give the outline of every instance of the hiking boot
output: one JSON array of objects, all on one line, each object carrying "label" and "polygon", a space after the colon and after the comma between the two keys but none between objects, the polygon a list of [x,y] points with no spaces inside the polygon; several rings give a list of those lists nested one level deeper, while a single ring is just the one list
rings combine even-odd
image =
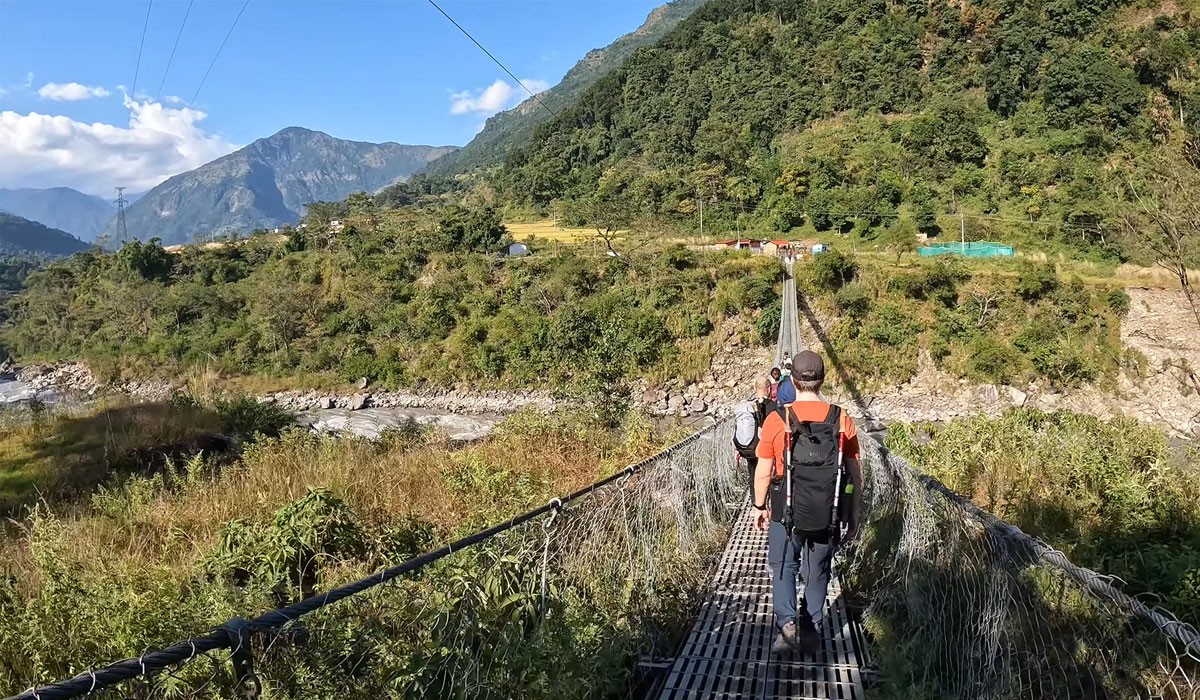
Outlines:
[{"label": "hiking boot", "polygon": [[777,654],[792,650],[798,647],[797,634],[797,628],[794,621],[788,621],[781,629],[771,649],[771,654]]},{"label": "hiking boot", "polygon": [[806,655],[815,654],[820,650],[821,644],[821,635],[811,620],[805,617],[805,619],[795,621],[794,626],[794,636],[797,640],[797,644],[802,653]]}]

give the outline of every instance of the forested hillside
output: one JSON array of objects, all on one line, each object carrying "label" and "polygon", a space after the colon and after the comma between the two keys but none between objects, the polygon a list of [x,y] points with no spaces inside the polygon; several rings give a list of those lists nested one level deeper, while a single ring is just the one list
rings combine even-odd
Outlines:
[{"label": "forested hillside", "polygon": [[536,126],[550,118],[550,112],[558,112],[569,107],[575,98],[601,77],[615,68],[638,48],[653,44],[708,0],[673,0],[653,10],[643,24],[636,30],[619,38],[607,47],[590,51],[553,87],[539,94],[537,100],[529,99],[512,109],[501,112],[489,118],[483,130],[462,149],[440,157],[423,169],[422,173],[433,176],[444,176],[501,164],[509,151],[526,143],[531,137]]},{"label": "forested hillside", "polygon": [[832,0],[828,2],[723,0],[703,6],[653,47],[643,48],[584,93],[574,105],[540,128],[532,144],[511,154],[499,179],[504,195],[580,223],[598,211],[657,216],[694,229],[702,205],[711,232],[751,226],[766,230],[853,231],[870,239],[902,217],[929,234],[944,228],[958,234],[961,212],[970,238],[998,237],[1049,245],[1056,242],[1092,256],[1119,254],[1099,224],[1113,219],[1113,198],[1124,177],[1152,149],[1200,137],[1200,84],[1197,80],[1200,21],[1195,2],[1131,3],[1112,0],[982,0],[885,3],[881,0]]},{"label": "forested hillside", "polygon": [[88,249],[88,245],[67,233],[21,217],[0,211],[0,254],[11,255],[62,256]]},{"label": "forested hillside", "polygon": [[624,379],[651,374],[695,379],[707,371],[713,345],[704,341],[720,321],[741,312],[746,316],[777,303],[778,265],[769,260],[668,248],[614,260],[587,249],[535,250],[533,257],[504,260],[495,255],[506,232],[494,211],[453,208],[378,210],[367,195],[358,195],[343,230],[335,235],[316,225],[294,231],[285,242],[262,236],[221,248],[187,247],[175,256],[155,242],[131,242],[115,254],[84,253],[30,276],[25,291],[9,305],[10,320],[3,333],[3,345],[20,359],[85,359],[97,370],[161,376],[211,368],[228,374],[302,378],[331,384],[366,377],[379,386],[453,385],[562,387],[592,394],[612,394]]}]

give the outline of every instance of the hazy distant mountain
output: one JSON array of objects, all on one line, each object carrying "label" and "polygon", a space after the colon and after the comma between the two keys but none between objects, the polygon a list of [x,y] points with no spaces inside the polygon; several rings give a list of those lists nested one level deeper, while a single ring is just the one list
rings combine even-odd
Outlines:
[{"label": "hazy distant mountain", "polygon": [[[402,145],[390,142],[379,144],[343,140],[312,130],[292,126],[191,171],[176,175],[146,193],[126,211],[128,235],[145,240],[156,236],[166,244],[187,243],[204,236],[231,231],[246,232],[254,229],[298,222],[303,213],[304,204],[317,201],[339,201],[355,191],[373,192],[407,178],[435,158],[457,149],[453,146]],[[104,232],[118,239],[114,221],[110,222]]]},{"label": "hazy distant mountain", "polygon": [[482,131],[466,146],[431,163],[422,173],[432,175],[451,175],[477,168],[501,164],[511,149],[529,140],[537,126],[551,117],[547,109],[557,113],[565,109],[585,90],[631,55],[636,49],[653,44],[673,29],[697,9],[705,4],[708,0],[673,0],[651,11],[642,25],[634,31],[620,37],[607,47],[590,51],[552,88],[537,95],[537,100],[529,98],[516,107],[489,117]]},{"label": "hazy distant mountain", "polygon": [[0,212],[0,254],[30,254],[64,256],[90,248],[87,244],[64,231],[48,227],[38,222],[5,212]]},{"label": "hazy distant mountain", "polygon": [[[85,241],[93,241],[115,215],[116,209],[112,202],[65,187],[44,189],[21,188],[17,189],[0,189],[0,210],[43,224],[48,227],[67,232]],[[132,199],[128,193],[125,198]]]}]

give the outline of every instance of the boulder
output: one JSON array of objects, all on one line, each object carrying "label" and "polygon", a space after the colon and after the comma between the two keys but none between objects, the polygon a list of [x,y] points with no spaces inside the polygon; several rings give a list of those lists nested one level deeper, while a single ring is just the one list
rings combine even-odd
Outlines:
[{"label": "boulder", "polygon": [[318,404],[320,409],[328,410],[333,407],[333,401],[332,397],[324,396],[319,399]]},{"label": "boulder", "polygon": [[1014,405],[1019,407],[1024,406],[1028,398],[1026,393],[1014,387],[1008,387],[1008,392],[1012,402]]},{"label": "boulder", "polygon": [[660,392],[655,390],[646,390],[642,396],[642,403],[647,404],[653,404],[659,401]]},{"label": "boulder", "polygon": [[672,412],[681,410],[687,405],[687,398],[681,395],[673,395],[668,401],[668,410]]},{"label": "boulder", "polygon": [[369,381],[367,377],[361,377],[358,381],[356,385],[358,389],[363,390],[368,387]]},{"label": "boulder", "polygon": [[696,397],[688,406],[688,410],[692,413],[701,414],[699,413],[704,413],[708,406],[704,400]]},{"label": "boulder", "polygon": [[348,408],[351,410],[359,410],[366,407],[369,399],[369,394],[356,394],[351,397]]}]

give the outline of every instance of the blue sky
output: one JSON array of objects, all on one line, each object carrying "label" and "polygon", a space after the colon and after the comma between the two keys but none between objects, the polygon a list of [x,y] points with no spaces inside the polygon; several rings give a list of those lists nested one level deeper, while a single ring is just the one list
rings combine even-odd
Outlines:
[{"label": "blue sky", "polygon": [[[187,0],[154,0],[139,68],[136,59],[148,2],[0,0],[0,187],[65,185],[105,193],[112,178],[130,180],[135,190],[292,125],[322,130],[343,139],[443,145],[467,143],[491,113],[517,104],[525,93],[425,0],[250,0],[194,103],[190,100],[242,5],[242,0],[194,0],[189,13]],[[535,90],[555,83],[584,53],[636,28],[661,0],[438,0],[438,4]],[[163,74],[186,12],[188,18],[168,73]],[[137,66],[136,95],[126,101]]]}]

